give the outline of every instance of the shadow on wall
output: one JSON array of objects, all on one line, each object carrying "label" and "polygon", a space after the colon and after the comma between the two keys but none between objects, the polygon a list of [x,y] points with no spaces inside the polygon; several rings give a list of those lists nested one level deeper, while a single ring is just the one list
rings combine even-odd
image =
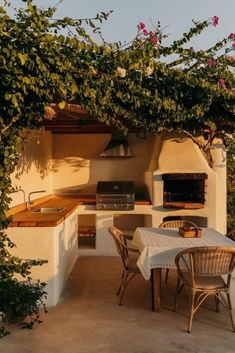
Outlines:
[{"label": "shadow on wall", "polygon": [[40,136],[33,136],[28,144],[24,147],[20,146],[19,149],[20,159],[15,171],[15,178],[19,180],[22,175],[27,174],[34,168],[36,172],[42,180],[50,174],[51,170],[51,137],[49,133],[44,133]]},{"label": "shadow on wall", "polygon": [[53,165],[52,169],[53,173],[54,190],[58,191],[66,188],[70,189],[83,188],[84,186],[89,187],[96,184],[98,180],[133,180],[136,185],[144,185],[145,181],[145,174],[149,169],[149,165],[155,144],[155,140],[153,137],[145,140],[139,139],[133,134],[128,135],[128,140],[134,156],[130,158],[100,158],[99,155],[104,149],[110,139],[110,134],[96,134],[94,135],[70,135],[69,138],[65,135],[53,135]]},{"label": "shadow on wall", "polygon": [[[213,162],[214,160],[214,156],[216,160],[219,160],[215,156],[216,153],[219,153],[219,158],[220,163],[216,162],[213,166],[219,168],[224,168],[226,165],[226,148],[223,143],[219,138],[218,138],[214,140],[212,145],[211,147],[211,151]],[[166,133],[165,135],[166,139],[168,139],[172,140],[172,142],[179,144],[185,143],[188,139],[189,141],[191,140],[187,137],[183,137],[178,134],[174,134],[175,138],[172,138],[173,134],[171,135]],[[201,153],[204,157],[206,161],[207,164],[208,162],[206,156],[203,151],[199,149]],[[199,147],[195,144],[195,146]]]},{"label": "shadow on wall", "polygon": [[56,192],[77,190],[90,184],[89,182],[91,170],[91,161],[96,158],[108,142],[110,138],[109,134],[94,134],[90,135],[76,134],[69,135],[63,134],[53,135],[53,155],[52,166],[54,189]]},{"label": "shadow on wall", "polygon": [[53,173],[54,173],[58,172],[63,165],[66,164],[71,168],[72,168],[73,173],[79,172],[78,171],[82,168],[89,168],[90,165],[89,160],[85,160],[81,158],[77,157],[66,157],[62,160],[53,160],[53,164],[52,169]]}]

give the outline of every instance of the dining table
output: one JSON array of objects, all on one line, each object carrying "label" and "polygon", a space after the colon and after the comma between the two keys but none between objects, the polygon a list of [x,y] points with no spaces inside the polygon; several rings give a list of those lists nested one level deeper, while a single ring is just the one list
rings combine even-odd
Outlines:
[{"label": "dining table", "polygon": [[152,310],[156,312],[161,311],[161,300],[162,296],[161,289],[161,275],[162,269],[176,269],[175,258],[178,253],[186,248],[212,246],[228,246],[235,247],[235,242],[219,232],[212,228],[202,228],[202,233],[201,237],[187,238],[182,237],[179,233],[179,228],[165,228],[143,227],[137,227],[134,233],[132,244],[139,249],[140,255],[137,261],[137,264],[143,276],[147,280],[151,279],[152,285]]}]

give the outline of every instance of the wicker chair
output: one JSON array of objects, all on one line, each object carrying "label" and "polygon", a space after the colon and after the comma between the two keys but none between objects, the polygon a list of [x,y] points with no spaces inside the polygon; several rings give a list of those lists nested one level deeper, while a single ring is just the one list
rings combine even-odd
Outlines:
[{"label": "wicker chair", "polygon": [[183,220],[168,220],[170,221],[165,221],[160,224],[159,227],[160,228],[178,228],[184,226],[197,227],[194,223],[189,221]]},{"label": "wicker chair", "polygon": [[127,244],[128,239],[129,240],[133,238],[125,234],[120,230],[115,227],[109,227],[109,232],[112,236],[115,242],[116,247],[118,252],[121,257],[123,266],[123,270],[121,279],[121,283],[118,290],[117,295],[119,295],[119,305],[122,305],[123,295],[124,297],[124,291],[127,286],[136,275],[136,274],[140,274],[140,271],[136,263],[138,256],[133,256],[133,254],[138,255],[139,255],[139,251],[137,249],[129,247]]},{"label": "wicker chair", "polygon": [[[189,221],[183,220],[168,220],[170,221],[165,221],[160,224],[159,227],[160,228],[177,228],[185,226],[196,227],[197,227],[194,223]],[[168,267],[166,270],[165,277],[165,283],[167,283],[168,279],[169,271]]]},{"label": "wicker chair", "polygon": [[[232,312],[232,307],[230,295],[230,287],[231,275],[235,265],[235,248],[231,247],[194,247],[182,251],[176,256],[175,261],[177,267],[178,275],[177,287],[175,301],[175,311],[177,307],[179,294],[184,286],[185,286],[191,299],[191,308],[188,321],[188,332],[191,332],[193,317],[200,306],[208,296],[212,295],[215,297],[216,309],[219,312],[219,303],[221,303],[228,312],[230,316],[233,332],[235,329]],[[225,280],[222,275],[228,275]],[[221,294],[225,293],[226,297]]]}]

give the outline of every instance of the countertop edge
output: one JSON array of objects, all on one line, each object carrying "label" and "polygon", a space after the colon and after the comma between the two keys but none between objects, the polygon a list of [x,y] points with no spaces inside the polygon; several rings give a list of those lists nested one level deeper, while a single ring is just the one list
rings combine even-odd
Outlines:
[{"label": "countertop edge", "polygon": [[[25,208],[23,211],[16,213],[12,215],[13,219],[10,225],[11,228],[24,227],[55,227],[63,222],[74,212],[76,208],[82,205],[89,205],[94,206],[96,201],[89,197],[86,199],[85,197],[81,198],[77,197],[65,197],[61,196],[53,195],[48,200],[41,203],[35,205],[30,213]],[[48,213],[40,214],[33,213],[33,209],[40,207],[55,207],[55,204],[62,207],[66,207],[66,210],[60,214],[55,213],[55,214]],[[140,200],[136,200],[134,205],[151,205],[150,201]],[[94,208],[94,213],[96,210]]]}]

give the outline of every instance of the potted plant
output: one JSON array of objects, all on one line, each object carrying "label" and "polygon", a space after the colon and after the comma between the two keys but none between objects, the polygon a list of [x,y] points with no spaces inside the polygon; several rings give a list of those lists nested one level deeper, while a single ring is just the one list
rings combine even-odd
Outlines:
[{"label": "potted plant", "polygon": [[[32,328],[35,322],[40,323],[39,316],[40,309],[43,308],[44,311],[47,312],[44,301],[46,298],[47,294],[44,289],[46,284],[39,281],[34,282],[30,279],[23,281],[19,281],[13,278],[1,281],[0,282],[0,316],[4,322],[11,324],[18,323],[22,324],[22,328]],[[30,318],[30,321],[25,322],[25,318]]]}]

